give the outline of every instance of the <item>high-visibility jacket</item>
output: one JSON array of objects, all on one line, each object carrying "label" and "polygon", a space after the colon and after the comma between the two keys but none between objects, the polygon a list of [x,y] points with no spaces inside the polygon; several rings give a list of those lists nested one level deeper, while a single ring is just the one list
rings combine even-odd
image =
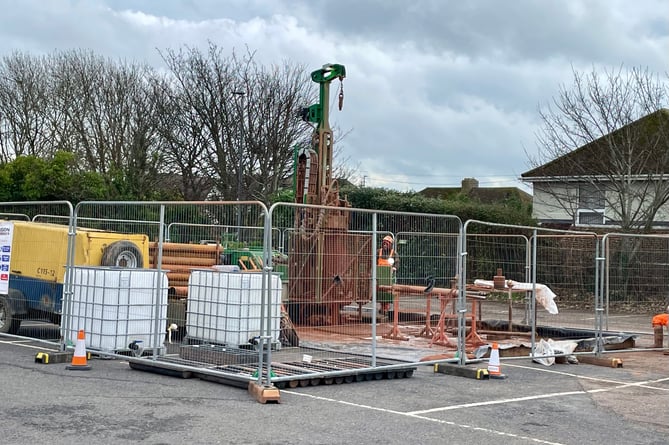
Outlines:
[{"label": "high-visibility jacket", "polygon": [[394,258],[395,254],[394,249],[390,249],[390,252],[386,255],[383,254],[383,249],[379,249],[377,259],[377,265],[380,266],[391,266],[390,262],[388,260],[391,258],[395,259]]}]

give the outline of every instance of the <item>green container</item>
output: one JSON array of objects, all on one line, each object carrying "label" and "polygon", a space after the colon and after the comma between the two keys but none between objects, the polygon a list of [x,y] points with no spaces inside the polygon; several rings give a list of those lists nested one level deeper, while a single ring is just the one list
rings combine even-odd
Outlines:
[{"label": "green container", "polygon": [[246,257],[250,257],[254,262],[258,268],[262,268],[262,262],[263,252],[262,250],[240,249],[225,249],[223,252],[223,256],[227,264],[240,266],[239,258]]},{"label": "green container", "polygon": [[285,282],[288,278],[288,265],[286,264],[274,264],[273,267],[273,271],[279,274],[282,281],[283,282]]}]

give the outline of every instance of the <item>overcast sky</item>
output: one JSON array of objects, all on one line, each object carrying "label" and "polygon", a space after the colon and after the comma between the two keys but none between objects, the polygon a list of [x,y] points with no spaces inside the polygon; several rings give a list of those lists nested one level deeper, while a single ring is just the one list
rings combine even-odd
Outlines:
[{"label": "overcast sky", "polygon": [[100,55],[144,62],[159,67],[163,65],[157,50],[187,45],[205,48],[209,40],[226,50],[244,51],[248,46],[263,65],[289,60],[312,71],[329,62],[346,65],[344,110],[332,113],[330,123],[350,132],[340,143],[341,156],[347,157],[368,186],[418,191],[430,186],[458,186],[463,177],[476,177],[482,186],[517,186],[529,191],[517,178],[530,168],[525,151],[536,151],[535,134],[539,128],[537,108],[554,98],[560,84],[571,84],[572,68],[585,71],[641,66],[664,76],[669,69],[669,0],[191,0],[0,0],[0,56],[16,50],[39,54],[78,48],[89,49]]}]

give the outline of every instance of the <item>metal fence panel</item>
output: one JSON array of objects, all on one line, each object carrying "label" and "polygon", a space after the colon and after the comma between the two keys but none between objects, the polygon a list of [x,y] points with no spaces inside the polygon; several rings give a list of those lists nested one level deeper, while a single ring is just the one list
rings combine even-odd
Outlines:
[{"label": "metal fence panel", "polygon": [[[9,226],[12,237],[3,239],[0,277],[10,283],[0,306],[0,325],[5,332],[46,339],[64,348],[73,345],[80,328],[87,333],[87,346],[96,353],[127,358],[135,366],[156,366],[240,384],[266,379],[281,387],[412,375],[410,365],[447,360],[464,362],[485,353],[490,342],[499,341],[536,350],[543,340],[595,339],[586,352],[602,352],[607,336],[617,331],[637,336],[637,348],[652,342],[651,316],[666,309],[669,286],[666,270],[669,236],[607,235],[600,239],[593,233],[555,230],[471,221],[463,224],[453,216],[278,203],[269,209],[259,202],[83,202],[74,209],[66,202],[46,203],[4,203],[1,207],[0,238]],[[10,315],[27,306],[18,325]],[[384,249],[384,238],[392,240],[390,251]]]},{"label": "metal fence panel", "polygon": [[[61,336],[59,329],[63,306],[63,298],[70,227],[73,210],[72,205],[66,201],[42,202],[0,203],[0,289],[0,333],[29,337],[57,344]],[[33,222],[40,215],[51,215],[56,220],[51,223]]]},{"label": "metal fence panel", "polygon": [[[604,257],[604,273],[602,278],[603,302],[606,318],[606,330],[630,332],[637,336],[636,348],[662,348],[662,326],[652,326],[653,317],[658,314],[669,312],[669,275],[667,271],[669,264],[669,235],[640,235],[611,233],[604,236],[602,241]],[[656,337],[656,327],[660,336]]]},{"label": "metal fence panel", "polygon": [[[272,270],[280,273],[283,279],[283,307],[287,315],[283,320],[290,324],[282,330],[285,342],[272,363],[273,382],[277,384],[316,384],[333,379],[364,379],[406,375],[406,363],[415,363],[422,357],[440,352],[442,346],[432,342],[442,312],[447,312],[443,302],[452,300],[455,293],[452,286],[458,275],[458,247],[461,222],[454,216],[432,215],[286,204],[276,204],[270,210],[272,228],[277,228],[284,234],[283,255],[272,259]],[[392,241],[391,250],[383,250],[383,241],[388,236]],[[441,338],[452,335],[444,323]]]},{"label": "metal fence panel", "polygon": [[[265,281],[266,269],[264,221],[265,207],[259,202],[83,202],[76,207],[73,218],[77,233],[84,232],[87,237],[75,236],[70,256],[69,307],[64,321],[65,339],[70,342],[80,328],[87,331],[87,345],[92,351],[111,356],[124,356],[138,366],[149,363],[174,369],[200,371],[244,382],[254,377],[262,367],[261,339],[265,337]],[[278,299],[273,315],[275,326],[279,323]],[[280,297],[280,286],[274,285],[274,295]]]},{"label": "metal fence panel", "polygon": [[465,226],[463,255],[466,259],[463,269],[464,291],[484,291],[486,295],[482,304],[481,323],[486,340],[497,340],[517,345],[525,338],[525,343],[535,352],[540,340],[554,341],[588,337],[596,338],[598,330],[594,322],[596,267],[597,236],[593,233],[555,230],[530,227],[502,225],[477,221],[466,221]]},{"label": "metal fence panel", "polygon": [[562,338],[568,338],[571,334],[579,336],[583,335],[579,330],[596,330],[594,319],[595,308],[596,260],[596,252],[598,239],[595,234],[561,233],[537,233],[536,238],[536,261],[535,266],[537,283],[545,284],[556,294],[555,301],[559,308],[559,313],[549,317],[545,312],[541,312],[544,316],[540,318],[541,322],[556,328],[575,328],[573,333],[566,331]]}]

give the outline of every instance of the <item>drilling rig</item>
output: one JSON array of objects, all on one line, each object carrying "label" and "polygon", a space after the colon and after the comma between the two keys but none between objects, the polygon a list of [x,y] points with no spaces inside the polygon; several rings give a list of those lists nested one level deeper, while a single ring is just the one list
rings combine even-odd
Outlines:
[{"label": "drilling rig", "polygon": [[299,204],[306,204],[320,207],[297,207],[295,213],[295,231],[290,243],[289,262],[288,310],[292,321],[303,324],[339,324],[341,307],[351,303],[369,300],[370,281],[361,277],[371,277],[371,236],[349,233],[350,203],[339,195],[339,185],[333,177],[332,161],[334,140],[329,121],[329,107],[330,85],[333,80],[340,80],[338,103],[340,111],[343,105],[343,80],[346,75],[345,66],[337,64],[327,64],[310,74],[312,81],[319,84],[319,102],[302,110],[301,116],[304,121],[315,124],[310,146],[296,150],[295,185],[295,201]]},{"label": "drilling rig", "polygon": [[330,83],[335,79],[340,80],[339,103],[339,109],[343,108],[343,80],[346,74],[344,65],[336,64],[326,64],[322,68],[311,73],[311,80],[320,84],[319,102],[302,110],[301,116],[304,121],[316,124],[312,137],[311,146],[298,152],[297,161],[296,186],[296,203],[326,205],[329,198],[336,207],[351,207],[345,202],[340,200],[336,204],[331,198],[338,197],[338,187],[332,176],[333,140],[332,130],[329,123],[329,105]]}]

